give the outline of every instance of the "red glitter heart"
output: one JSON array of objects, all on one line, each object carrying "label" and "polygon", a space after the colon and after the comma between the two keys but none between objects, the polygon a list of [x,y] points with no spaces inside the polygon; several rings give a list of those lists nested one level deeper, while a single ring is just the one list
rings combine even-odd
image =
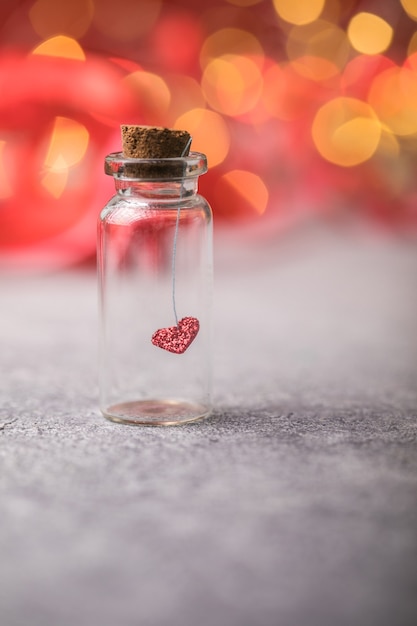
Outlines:
[{"label": "red glitter heart", "polygon": [[180,354],[186,351],[186,350],[198,334],[200,325],[198,319],[193,317],[185,317],[178,321],[177,326],[159,329],[152,336],[152,344],[158,347],[173,353]]}]

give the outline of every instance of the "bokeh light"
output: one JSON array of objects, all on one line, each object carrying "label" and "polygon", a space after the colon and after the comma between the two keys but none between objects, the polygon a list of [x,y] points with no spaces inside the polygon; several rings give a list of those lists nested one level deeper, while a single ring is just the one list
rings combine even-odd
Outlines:
[{"label": "bokeh light", "polygon": [[262,63],[264,58],[264,51],[262,46],[257,37],[249,31],[237,28],[224,28],[216,31],[205,40],[200,53],[200,59],[201,67],[204,69],[208,63],[223,55],[229,54],[238,55],[246,55]]},{"label": "bokeh light", "polygon": [[256,214],[261,215],[265,212],[268,202],[269,193],[267,187],[260,176],[250,171],[240,170],[232,170],[222,175],[217,181],[214,192],[215,196],[220,205],[224,204],[230,207],[231,216],[241,220],[242,215],[247,215]]},{"label": "bokeh light", "polygon": [[381,136],[381,125],[375,113],[369,105],[357,99],[341,97],[328,102],[320,108],[313,122],[312,132],[313,139],[319,153],[327,160],[338,165],[349,167],[365,162],[375,153]]},{"label": "bokeh light", "polygon": [[394,228],[417,232],[417,183],[413,174],[417,153],[417,0],[383,3],[362,0],[216,0],[203,4],[188,0],[74,0],[68,3],[51,0],[17,0],[0,9],[2,24],[0,50],[0,267],[9,259],[30,259],[31,265],[62,266],[95,255],[95,220],[98,211],[113,192],[112,181],[102,175],[103,155],[120,148],[120,125],[126,123],[155,125],[187,129],[193,136],[193,149],[208,154],[209,173],[200,179],[201,190],[213,207],[217,230],[232,224],[237,235],[241,224],[256,225],[256,232],[270,237],[316,213],[328,216],[351,204],[356,217]]},{"label": "bokeh light", "polygon": [[174,128],[181,129],[188,129],[193,139],[193,149],[201,152],[206,153],[210,168],[218,165],[224,161],[229,151],[231,142],[230,133],[226,124],[222,117],[218,113],[205,109],[198,108],[188,111],[182,115],[175,121]]},{"label": "bokeh light", "polygon": [[400,0],[401,4],[408,15],[411,18],[417,21],[417,0]]},{"label": "bokeh light", "polygon": [[80,123],[68,118],[62,117],[55,117],[51,138],[45,159],[44,164],[46,168],[51,170],[71,167],[81,161],[86,152],[89,138],[89,134],[86,128]]},{"label": "bokeh light", "polygon": [[408,55],[410,56],[417,52],[417,30],[412,36],[409,43],[407,51]]},{"label": "bokeh light", "polygon": [[48,39],[37,46],[33,49],[32,54],[74,59],[85,61],[86,57],[81,45],[74,39],[70,37],[62,35],[58,35]]},{"label": "bokeh light", "polygon": [[240,55],[224,55],[214,59],[207,64],[202,77],[202,89],[208,103],[213,109],[230,116],[236,116],[251,110],[256,104],[260,97],[262,90],[262,76],[257,66],[250,58]]},{"label": "bokeh light", "polygon": [[123,81],[126,86],[136,97],[141,104],[142,109],[145,114],[154,116],[156,123],[162,121],[163,116],[167,113],[171,99],[171,93],[165,81],[159,75],[141,70],[138,70],[125,77]]},{"label": "bokeh light", "polygon": [[288,35],[286,46],[288,57],[292,62],[296,71],[310,78],[318,80],[325,80],[339,73],[348,60],[350,49],[346,34],[341,28],[324,20],[318,20],[313,23],[303,26],[296,26],[292,28]]},{"label": "bokeh light", "polygon": [[298,25],[302,25],[310,23],[316,20],[321,14],[325,5],[325,0],[272,0],[276,11],[280,18],[292,24]]},{"label": "bokeh light", "polygon": [[380,119],[397,135],[403,136],[414,135],[417,131],[417,73],[409,68],[403,67],[393,67],[377,75],[374,79],[370,88],[368,100],[378,114]]},{"label": "bokeh light", "polygon": [[389,68],[395,67],[395,63],[386,56],[382,55],[358,55],[349,62],[346,66],[341,77],[340,84],[341,90],[345,93],[363,99],[367,99],[370,87],[374,78]]},{"label": "bokeh light", "polygon": [[355,15],[351,20],[348,27],[348,37],[353,47],[358,51],[365,54],[378,54],[384,52],[388,48],[391,43],[393,35],[393,28],[382,18],[374,14],[366,12],[362,12]]}]

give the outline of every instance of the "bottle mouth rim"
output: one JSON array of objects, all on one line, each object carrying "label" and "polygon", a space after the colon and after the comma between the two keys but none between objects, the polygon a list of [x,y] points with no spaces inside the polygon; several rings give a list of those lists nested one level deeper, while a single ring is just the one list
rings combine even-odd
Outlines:
[{"label": "bottle mouth rim", "polygon": [[201,175],[207,172],[207,157],[202,153],[191,151],[188,156],[168,158],[125,158],[122,152],[116,152],[108,154],[105,158],[105,164],[104,169],[106,174],[118,179],[133,179],[145,181],[166,180],[193,178]]}]

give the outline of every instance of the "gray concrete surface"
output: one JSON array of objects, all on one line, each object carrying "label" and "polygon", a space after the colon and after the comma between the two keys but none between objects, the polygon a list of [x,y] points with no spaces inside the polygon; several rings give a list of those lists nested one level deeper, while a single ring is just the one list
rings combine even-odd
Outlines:
[{"label": "gray concrete surface", "polygon": [[414,245],[383,237],[315,233],[252,248],[219,245],[215,310],[215,414],[205,422],[174,428],[136,428],[109,423],[98,414],[95,359],[96,297],[94,274],[87,272],[0,278],[0,626],[410,626],[417,623],[417,289],[417,251]]}]

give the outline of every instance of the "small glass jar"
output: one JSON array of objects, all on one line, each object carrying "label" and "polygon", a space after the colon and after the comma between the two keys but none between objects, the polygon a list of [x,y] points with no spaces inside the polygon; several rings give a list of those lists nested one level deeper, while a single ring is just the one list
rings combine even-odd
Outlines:
[{"label": "small glass jar", "polygon": [[211,413],[211,353],[212,249],[212,212],[206,200],[197,193],[198,177],[207,171],[206,155],[192,151],[187,157],[160,159],[133,159],[123,157],[122,153],[109,154],[105,160],[105,173],[114,176],[117,193],[102,210],[98,223],[98,269],[101,329],[99,379],[100,408],[105,417],[113,421],[130,424],[175,425],[201,419]]}]

